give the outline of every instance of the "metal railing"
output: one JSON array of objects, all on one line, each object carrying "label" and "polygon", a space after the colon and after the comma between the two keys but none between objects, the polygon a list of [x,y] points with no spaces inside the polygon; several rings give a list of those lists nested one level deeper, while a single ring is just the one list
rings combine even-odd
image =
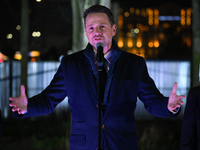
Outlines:
[{"label": "metal railing", "polygon": [[[146,61],[149,74],[154,80],[156,85],[162,94],[166,96],[170,96],[174,82],[178,82],[177,94],[186,95],[190,87],[190,69],[191,65],[189,61]],[[0,63],[0,107],[2,114],[5,118],[9,117],[12,113],[9,107],[10,81],[12,79],[12,86],[11,92],[13,97],[20,96],[20,85],[21,69],[20,62],[16,61],[13,61],[12,78],[8,77],[10,76],[9,62]],[[28,92],[28,96],[30,97],[41,92],[50,82],[58,68],[60,62],[29,62],[28,65],[28,88],[27,86]],[[154,118],[146,111],[144,109],[143,103],[138,99],[135,115],[136,119],[142,119],[140,118],[149,119]],[[68,107],[68,103],[67,98],[57,106],[56,111],[58,112]],[[180,117],[182,117],[184,109],[184,105],[183,108]]]}]

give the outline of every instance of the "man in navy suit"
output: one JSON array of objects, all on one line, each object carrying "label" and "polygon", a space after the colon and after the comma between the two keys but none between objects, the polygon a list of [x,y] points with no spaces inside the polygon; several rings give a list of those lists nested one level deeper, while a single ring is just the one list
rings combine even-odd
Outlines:
[{"label": "man in navy suit", "polygon": [[1,135],[2,123],[3,125],[2,121],[1,110],[1,109],[0,110],[0,135]]},{"label": "man in navy suit", "polygon": [[137,97],[143,102],[147,111],[153,115],[160,117],[174,117],[178,115],[177,108],[180,108],[183,103],[181,99],[185,97],[176,95],[177,83],[174,84],[171,95],[168,97],[164,97],[157,89],[153,81],[148,74],[146,64],[143,58],[139,56],[121,51],[113,39],[113,37],[116,33],[117,28],[115,24],[112,12],[106,7],[98,5],[94,5],[87,9],[84,14],[84,18],[85,32],[89,42],[85,49],[63,58],[57,72],[48,87],[39,94],[27,100],[25,93],[25,89],[23,85],[21,87],[21,96],[16,98],[10,97],[11,102],[10,105],[16,117],[29,117],[47,114],[53,112],[54,108],[68,95],[69,103],[71,110],[72,120],[70,142],[70,150],[95,150],[98,145],[98,92],[99,78],[97,69],[98,65],[96,57],[97,50],[95,45],[101,41],[104,45],[103,53],[106,60],[105,67],[107,75],[106,85],[103,98],[103,106],[101,120],[102,125],[101,132],[101,147],[105,150],[111,149],[116,150],[137,150],[138,148],[136,128],[134,117],[134,113],[136,105]]},{"label": "man in navy suit", "polygon": [[194,87],[190,89],[187,97],[187,101],[185,109],[183,121],[181,135],[181,150],[199,150],[200,148],[200,83],[199,85]]}]

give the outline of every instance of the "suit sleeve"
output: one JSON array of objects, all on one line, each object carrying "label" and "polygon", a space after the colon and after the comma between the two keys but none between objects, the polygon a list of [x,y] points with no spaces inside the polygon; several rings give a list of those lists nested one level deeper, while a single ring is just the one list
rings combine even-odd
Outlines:
[{"label": "suit sleeve", "polygon": [[3,125],[2,121],[1,110],[1,109],[0,110],[0,135],[1,135],[2,123]]},{"label": "suit sleeve", "polygon": [[186,105],[185,109],[183,122],[182,126],[181,137],[181,150],[193,150],[197,149],[197,134],[196,117],[195,109],[196,103],[196,99],[194,91],[191,89],[188,94]]},{"label": "suit sleeve", "polygon": [[146,109],[149,113],[155,116],[160,117],[174,117],[178,115],[180,111],[178,113],[174,114],[169,111],[167,107],[168,101],[168,97],[165,97],[160,93],[151,77],[150,77],[148,73],[146,64],[143,58],[142,57],[140,61],[139,72],[139,89],[138,95],[139,99],[143,102]]},{"label": "suit sleeve", "polygon": [[66,68],[65,66],[66,64],[63,58],[61,64],[59,67],[51,82],[44,91],[43,91],[39,94],[28,99],[28,111],[26,114],[22,115],[20,115],[16,112],[14,112],[14,117],[21,118],[36,116],[39,116],[47,114],[52,113],[57,105],[58,104],[67,96],[67,90],[66,86],[67,82],[66,72]]}]

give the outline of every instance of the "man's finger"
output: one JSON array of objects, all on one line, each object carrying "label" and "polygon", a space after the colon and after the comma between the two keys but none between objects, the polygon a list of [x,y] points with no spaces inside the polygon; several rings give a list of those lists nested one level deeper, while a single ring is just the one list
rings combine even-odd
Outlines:
[{"label": "man's finger", "polygon": [[12,103],[10,103],[9,106],[12,107],[16,107],[16,104]]},{"label": "man's finger", "polygon": [[21,85],[21,96],[25,96],[25,86],[23,85]]},{"label": "man's finger", "polygon": [[18,114],[21,114],[21,110],[18,110]]},{"label": "man's finger", "polygon": [[180,104],[183,105],[185,103],[182,101],[180,101]]},{"label": "man's finger", "polygon": [[13,98],[11,97],[8,98],[10,99],[8,100],[13,101]]},{"label": "man's finger", "polygon": [[177,87],[177,82],[175,82],[173,86],[172,93],[176,93]]},{"label": "man's finger", "polygon": [[18,107],[14,107],[12,110],[14,113],[14,111],[18,111],[20,109]]},{"label": "man's finger", "polygon": [[180,94],[179,99],[184,99],[185,97],[185,95],[181,95]]}]

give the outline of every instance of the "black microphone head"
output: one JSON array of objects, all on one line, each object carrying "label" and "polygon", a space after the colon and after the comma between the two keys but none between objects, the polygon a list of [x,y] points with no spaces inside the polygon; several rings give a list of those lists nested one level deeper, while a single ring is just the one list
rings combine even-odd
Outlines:
[{"label": "black microphone head", "polygon": [[97,47],[102,47],[104,50],[104,45],[105,47],[104,43],[100,42],[98,42],[95,47],[97,49],[99,48]]},{"label": "black microphone head", "polygon": [[97,62],[103,62],[104,54],[103,55],[104,44],[102,42],[98,42],[95,47],[97,51]]}]

